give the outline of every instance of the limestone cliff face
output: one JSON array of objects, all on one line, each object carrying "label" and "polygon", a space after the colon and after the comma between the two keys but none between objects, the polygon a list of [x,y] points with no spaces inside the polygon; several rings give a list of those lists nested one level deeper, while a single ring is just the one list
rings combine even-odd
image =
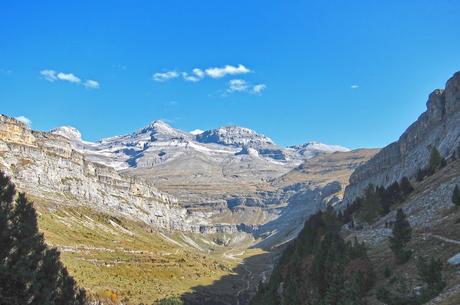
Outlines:
[{"label": "limestone cliff face", "polygon": [[350,182],[345,192],[344,203],[347,204],[362,193],[363,189],[370,184],[386,186],[406,176],[410,178],[415,176],[418,169],[427,165],[432,147],[436,147],[444,157],[449,158],[458,148],[460,144],[460,72],[457,72],[447,83],[444,90],[436,89],[430,94],[427,103],[427,109],[401,136],[399,140],[385,147],[369,161],[356,169],[350,178]]},{"label": "limestone cliff face", "polygon": [[[48,132],[34,131],[15,119],[0,115],[0,169],[12,176],[19,189],[44,201],[58,204],[83,205],[106,212],[124,215],[136,220],[144,221],[153,227],[208,234],[221,233],[248,233],[254,237],[271,236],[271,242],[293,237],[309,215],[329,203],[334,203],[340,200],[350,173],[360,164],[368,160],[375,152],[371,151],[333,152],[341,149],[320,147],[321,153],[296,167],[297,161],[281,161],[258,155],[258,151],[249,146],[241,148],[210,143],[204,146],[199,142],[192,142],[193,135],[173,129],[164,123],[156,122],[131,135],[112,138],[96,143],[83,142],[77,130],[67,126]],[[146,143],[151,143],[153,153],[162,157],[169,154],[172,158],[147,168],[136,166],[127,170],[116,166],[124,162],[119,153],[120,146],[145,148]],[[96,156],[92,147],[102,145],[106,150]],[[295,154],[295,149],[283,149],[291,154]],[[187,146],[175,144],[189,141]],[[78,149],[85,145],[87,149]],[[181,158],[183,151],[186,158]]]},{"label": "limestone cliff face", "polygon": [[175,198],[159,191],[151,185],[141,180],[119,174],[113,168],[85,160],[84,156],[73,149],[68,139],[62,136],[46,132],[32,131],[24,124],[14,119],[4,116],[0,116],[0,169],[12,176],[18,188],[38,197],[65,204],[85,204],[97,209],[123,214],[134,219],[142,220],[157,227],[190,231],[200,231],[200,225],[206,224],[205,220],[187,216],[187,210],[179,206]]}]

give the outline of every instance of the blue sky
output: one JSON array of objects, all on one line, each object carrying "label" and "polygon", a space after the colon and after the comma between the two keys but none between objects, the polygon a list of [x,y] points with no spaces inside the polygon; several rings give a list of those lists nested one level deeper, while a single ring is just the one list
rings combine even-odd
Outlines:
[{"label": "blue sky", "polygon": [[76,126],[88,141],[133,131],[156,119],[163,119],[175,127],[186,130],[208,129],[231,124],[249,127],[269,136],[282,145],[298,144],[313,140],[355,148],[384,146],[394,140],[424,111],[427,97],[432,90],[444,86],[446,80],[460,68],[460,50],[459,1],[218,1],[27,1],[1,1],[0,6],[0,113],[30,118],[34,129],[46,130],[63,125]]}]

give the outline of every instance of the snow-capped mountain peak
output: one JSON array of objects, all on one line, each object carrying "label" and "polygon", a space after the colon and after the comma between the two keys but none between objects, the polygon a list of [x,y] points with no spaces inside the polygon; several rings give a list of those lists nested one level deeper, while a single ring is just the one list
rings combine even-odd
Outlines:
[{"label": "snow-capped mountain peak", "polygon": [[82,138],[80,131],[74,127],[70,126],[62,126],[51,130],[50,132],[54,134],[60,135],[70,140],[75,141],[81,141],[81,136]]},{"label": "snow-capped mountain peak", "polygon": [[272,146],[276,144],[269,138],[263,135],[259,134],[253,130],[247,128],[236,126],[226,126],[219,128],[205,131],[197,136],[197,141],[204,143],[212,143],[230,146],[235,146],[239,147],[243,146],[256,147],[261,147]]}]

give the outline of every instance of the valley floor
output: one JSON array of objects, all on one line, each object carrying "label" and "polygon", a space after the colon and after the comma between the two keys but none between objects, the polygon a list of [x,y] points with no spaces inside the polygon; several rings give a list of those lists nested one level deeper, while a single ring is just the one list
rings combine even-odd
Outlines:
[{"label": "valley floor", "polygon": [[242,305],[247,304],[249,297],[254,294],[258,283],[267,279],[271,271],[274,254],[266,253],[259,249],[248,249],[248,242],[238,247],[226,247],[213,242],[212,238],[225,240],[225,236],[209,236],[209,240],[197,235],[154,230],[144,224],[98,212],[86,207],[55,206],[42,202],[37,198],[33,198],[38,211],[40,228],[48,244],[59,249],[64,263],[80,285],[87,289],[93,298],[108,304],[137,304],[141,303],[150,304],[155,300],[176,295],[181,296],[191,304],[213,304]]}]

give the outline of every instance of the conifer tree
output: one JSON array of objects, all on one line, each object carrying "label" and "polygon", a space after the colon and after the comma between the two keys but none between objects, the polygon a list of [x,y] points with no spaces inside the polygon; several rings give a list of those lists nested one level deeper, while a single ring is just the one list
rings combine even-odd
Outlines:
[{"label": "conifer tree", "polygon": [[15,189],[9,178],[0,172],[0,305],[82,305],[86,304],[86,297],[84,291],[77,288],[75,282],[59,260],[59,252],[55,249],[49,249],[44,242],[43,236],[38,229],[37,216],[32,203],[28,201],[24,193],[20,193],[14,202]]},{"label": "conifer tree", "polygon": [[403,177],[400,184],[401,190],[404,196],[406,196],[411,193],[414,189],[412,185],[407,177]]},{"label": "conifer tree", "polygon": [[430,174],[434,174],[433,173],[444,165],[445,165],[445,160],[441,155],[437,149],[434,145],[431,151],[429,163],[428,168],[430,172]]},{"label": "conifer tree", "polygon": [[8,256],[11,250],[13,241],[10,228],[10,219],[13,212],[13,199],[15,195],[15,189],[9,178],[4,173],[0,172],[0,246],[0,303],[7,303],[9,300],[6,295],[5,288],[8,284],[10,280],[7,264],[8,262]]},{"label": "conifer tree", "polygon": [[365,221],[371,223],[382,213],[382,209],[380,193],[377,188],[371,184],[365,189],[365,192],[363,200],[362,207],[358,215],[360,219]]},{"label": "conifer tree", "polygon": [[406,248],[407,243],[411,240],[412,230],[410,225],[405,214],[402,209],[398,209],[394,226],[392,233],[393,233],[389,240],[390,240],[390,247],[392,250],[398,263],[404,263],[409,259],[411,255],[411,251]]},{"label": "conifer tree", "polygon": [[429,289],[442,290],[444,287],[445,283],[442,278],[442,263],[440,259],[434,259],[432,256],[429,261],[422,257],[420,257],[417,262],[417,269],[419,277],[427,284]]},{"label": "conifer tree", "polygon": [[460,205],[460,190],[458,186],[459,185],[456,185],[453,191],[452,197],[452,201],[454,205],[455,204],[458,208]]}]

